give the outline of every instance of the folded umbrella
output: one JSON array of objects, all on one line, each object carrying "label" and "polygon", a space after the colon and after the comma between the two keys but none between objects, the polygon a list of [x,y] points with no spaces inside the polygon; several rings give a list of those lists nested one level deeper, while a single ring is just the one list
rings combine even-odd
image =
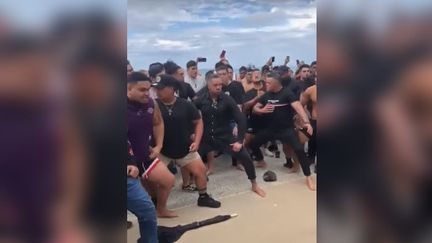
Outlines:
[{"label": "folded umbrella", "polygon": [[180,225],[172,227],[158,226],[158,235],[159,243],[171,243],[175,242],[180,239],[180,238],[185,232],[205,226],[225,221],[231,218],[239,216],[237,214],[233,214],[231,215],[221,215],[208,219],[201,221],[199,221],[184,225]]}]

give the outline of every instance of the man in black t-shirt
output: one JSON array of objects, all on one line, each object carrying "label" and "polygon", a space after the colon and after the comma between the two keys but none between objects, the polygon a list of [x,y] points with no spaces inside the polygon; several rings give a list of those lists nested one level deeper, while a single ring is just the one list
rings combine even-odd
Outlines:
[{"label": "man in black t-shirt", "polygon": [[[267,127],[267,117],[264,115],[259,115],[252,113],[252,109],[258,101],[261,96],[265,93],[265,84],[263,80],[254,81],[254,87],[246,93],[244,97],[243,110],[247,117],[247,130],[245,138],[245,146],[248,147],[250,142],[256,133],[263,129]],[[262,156],[261,149],[256,149],[252,154],[261,154],[260,158]],[[265,167],[265,163],[261,164],[258,164],[257,167]]]},{"label": "man in black t-shirt", "polygon": [[[221,64],[222,65],[218,65],[216,69],[216,73],[221,77],[223,85],[222,90],[224,93],[234,99],[236,103],[240,110],[242,110],[243,98],[245,91],[244,93],[243,85],[239,82],[232,81],[232,74],[230,77],[229,72],[229,70],[233,68],[229,65]],[[238,169],[241,170],[245,170],[241,167],[242,166],[238,164],[236,159],[232,157],[232,165]],[[233,130],[233,134],[237,136],[237,129],[235,125],[235,121],[231,121],[231,126]]]},{"label": "man in black t-shirt", "polygon": [[[279,140],[284,144],[290,144],[298,158],[306,178],[307,185],[311,190],[315,190],[315,184],[310,175],[311,175],[308,161],[302,145],[299,140],[295,131],[293,119],[294,114],[293,110],[297,113],[303,122],[302,129],[305,129],[310,136],[313,132],[313,128],[310,124],[309,119],[303,107],[292,91],[282,86],[279,73],[273,72],[267,75],[266,80],[266,84],[267,92],[259,98],[253,110],[256,114],[267,115],[271,125],[257,133],[250,144],[251,149],[254,150],[259,149],[260,146],[270,140]],[[262,155],[254,154],[255,158],[259,161],[263,162]]]},{"label": "man in black t-shirt", "polygon": [[[153,85],[157,90],[158,99],[157,100],[164,122],[164,135],[163,146],[160,155],[160,160],[167,164],[173,162],[185,169],[194,176],[197,184],[199,195],[198,202],[198,206],[203,206],[215,208],[220,207],[221,203],[208,196],[206,189],[207,185],[206,170],[205,166],[200,157],[197,151],[200,144],[203,131],[203,123],[199,112],[192,103],[184,99],[175,97],[175,91],[178,84],[174,77],[167,75],[161,75],[161,80]],[[193,141],[191,138],[193,126],[194,132]],[[184,188],[190,185],[183,185]]]},{"label": "man in black t-shirt", "polygon": [[219,75],[222,80],[223,85],[222,90],[224,93],[233,98],[239,107],[240,109],[243,103],[244,90],[242,84],[239,82],[233,82],[231,77],[229,75],[228,70],[230,66],[225,65],[221,65],[216,68],[216,73]]}]

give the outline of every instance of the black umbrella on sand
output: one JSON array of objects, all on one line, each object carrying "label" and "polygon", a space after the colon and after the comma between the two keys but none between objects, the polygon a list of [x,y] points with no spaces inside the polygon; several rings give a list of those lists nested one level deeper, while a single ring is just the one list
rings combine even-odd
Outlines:
[{"label": "black umbrella on sand", "polygon": [[231,214],[233,215],[220,215],[206,220],[195,222],[188,224],[184,225],[180,225],[172,227],[158,226],[158,237],[159,243],[171,243],[175,242],[180,239],[180,238],[185,232],[205,226],[225,221],[231,218],[237,217],[239,215],[235,214]]}]

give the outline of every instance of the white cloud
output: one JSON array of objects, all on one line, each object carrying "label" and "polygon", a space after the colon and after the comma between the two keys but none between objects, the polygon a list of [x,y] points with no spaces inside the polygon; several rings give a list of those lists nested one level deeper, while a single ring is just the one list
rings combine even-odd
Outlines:
[{"label": "white cloud", "polygon": [[140,68],[147,67],[152,62],[172,59],[181,65],[199,56],[207,58],[208,62],[199,65],[211,68],[218,59],[219,54],[222,49],[227,49],[227,56],[235,68],[250,63],[260,66],[265,63],[269,56],[275,55],[277,60],[282,60],[286,55],[290,55],[293,59],[303,59],[308,62],[314,60],[316,56],[316,11],[315,2],[297,0],[285,1],[272,0],[268,2],[263,0],[258,0],[246,2],[228,1],[215,2],[208,0],[197,1],[192,5],[185,0],[171,1],[164,0],[152,1],[137,1],[132,0],[134,8],[127,11],[132,14],[128,16],[129,27],[128,44],[129,60]]}]

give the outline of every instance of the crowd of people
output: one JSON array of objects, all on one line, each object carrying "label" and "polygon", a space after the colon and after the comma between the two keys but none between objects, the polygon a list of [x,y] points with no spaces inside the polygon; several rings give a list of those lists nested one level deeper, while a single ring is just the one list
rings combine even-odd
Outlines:
[{"label": "crowd of people", "polygon": [[128,150],[127,172],[128,176],[127,208],[138,217],[141,237],[137,242],[157,242],[157,217],[169,218],[177,217],[176,213],[167,208],[168,199],[175,182],[176,166],[179,166],[183,181],[181,190],[198,193],[197,205],[202,207],[219,208],[222,204],[207,193],[208,176],[214,172],[214,158],[223,153],[232,156],[232,167],[244,171],[251,183],[251,190],[263,198],[267,195],[257,182],[255,168],[265,168],[267,164],[262,155],[279,157],[281,147],[285,155],[284,167],[290,172],[299,172],[300,166],[306,178],[306,185],[311,190],[315,190],[316,186],[311,174],[310,165],[315,163],[316,173],[316,128],[317,112],[316,108],[317,94],[316,84],[317,80],[316,60],[309,65],[298,61],[295,73],[288,65],[288,59],[280,66],[273,65],[274,59],[270,59],[260,70],[252,66],[239,68],[239,75],[235,75],[233,68],[225,57],[221,56],[214,68],[203,75],[199,73],[197,61],[192,60],[186,63],[186,71],[173,61],[152,63],[147,70],[135,71],[131,64],[127,61],[127,128]]}]

